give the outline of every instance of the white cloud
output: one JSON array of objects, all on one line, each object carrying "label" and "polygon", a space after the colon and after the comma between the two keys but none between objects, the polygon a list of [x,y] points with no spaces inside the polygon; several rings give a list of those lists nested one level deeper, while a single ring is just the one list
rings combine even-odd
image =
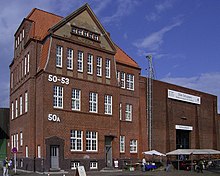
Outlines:
[{"label": "white cloud", "polygon": [[196,90],[197,90],[211,94],[218,96],[218,111],[220,114],[220,72],[217,72],[213,73],[205,73],[198,76],[186,78],[187,77],[172,77],[170,73],[167,76],[167,77],[161,79],[161,81],[167,82],[178,85]]},{"label": "white cloud", "polygon": [[141,39],[134,43],[135,46],[140,49],[141,48],[146,49],[150,51],[157,51],[160,47],[164,41],[163,40],[165,34],[170,31],[174,28],[181,25],[183,23],[180,21],[177,22],[171,25],[167,26],[166,26],[160,30],[156,32],[152,33],[148,36],[143,39]]},{"label": "white cloud", "polygon": [[107,8],[108,4],[112,1],[108,0],[103,0],[105,1],[101,0],[99,0],[95,2],[97,6],[93,9],[95,10],[93,10],[96,15],[97,15],[106,8]]},{"label": "white cloud", "polygon": [[122,17],[127,16],[132,12],[134,8],[138,3],[138,1],[134,0],[125,0],[127,1],[121,0],[115,1],[117,4],[118,2],[116,12],[114,12],[112,16],[104,17],[102,21],[104,23],[110,23],[114,21],[115,22],[116,22],[120,21]]}]

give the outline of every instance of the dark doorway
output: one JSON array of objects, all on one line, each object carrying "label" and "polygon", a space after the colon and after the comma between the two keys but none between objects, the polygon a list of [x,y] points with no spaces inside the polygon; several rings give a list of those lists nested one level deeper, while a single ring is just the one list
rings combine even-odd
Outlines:
[{"label": "dark doorway", "polygon": [[189,141],[189,137],[190,131],[188,130],[178,130],[177,128],[176,133],[176,149],[189,149],[190,146],[188,145],[190,144]]},{"label": "dark doorway", "polygon": [[113,137],[109,136],[105,136],[105,148],[106,162],[106,167],[112,167],[113,166],[112,161],[112,143]]}]

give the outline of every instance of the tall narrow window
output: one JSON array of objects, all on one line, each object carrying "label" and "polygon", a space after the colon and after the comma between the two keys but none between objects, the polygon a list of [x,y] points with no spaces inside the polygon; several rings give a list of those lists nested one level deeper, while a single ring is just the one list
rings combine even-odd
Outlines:
[{"label": "tall narrow window", "polygon": [[25,92],[25,112],[29,111],[28,110],[28,92]]},{"label": "tall narrow window", "polygon": [[86,151],[98,151],[98,136],[97,132],[95,132],[87,131],[86,134]]},{"label": "tall narrow window", "polygon": [[37,147],[37,157],[40,158],[41,158],[41,146],[39,144]]},{"label": "tall narrow window", "polygon": [[25,55],[24,62],[24,75],[28,74],[27,73],[27,57]]},{"label": "tall narrow window", "polygon": [[14,119],[14,103],[12,101],[11,106],[11,119]]},{"label": "tall narrow window", "polygon": [[26,146],[25,149],[25,157],[28,157],[29,155],[28,150],[28,146]]},{"label": "tall narrow window", "polygon": [[20,115],[22,115],[23,105],[22,96],[20,96]]},{"label": "tall narrow window", "polygon": [[125,136],[120,136],[120,153],[124,153],[125,151]]},{"label": "tall narrow window", "polygon": [[104,99],[105,107],[105,114],[112,115],[112,96],[110,95],[105,95],[105,101]]},{"label": "tall narrow window", "polygon": [[17,132],[15,136],[16,136],[15,139],[16,137],[15,141],[16,139],[16,145],[15,146],[17,149],[18,151],[18,134]]},{"label": "tall narrow window", "polygon": [[21,130],[20,135],[20,146],[23,146],[23,134]]},{"label": "tall narrow window", "polygon": [[92,54],[88,54],[88,56],[87,60],[88,58],[87,63],[87,73],[89,74],[93,74],[93,55]]},{"label": "tall narrow window", "polygon": [[137,140],[134,139],[130,141],[130,153],[137,153]]},{"label": "tall narrow window", "polygon": [[30,69],[29,71],[30,67],[30,54],[28,52],[27,57],[27,73],[29,73]]},{"label": "tall narrow window", "polygon": [[12,89],[14,87],[13,83],[14,85],[14,75],[12,71],[11,76],[11,87]]},{"label": "tall narrow window", "polygon": [[77,69],[79,72],[83,72],[83,52],[82,51],[78,51],[78,60]]},{"label": "tall narrow window", "polygon": [[21,76],[23,79],[24,73],[24,62],[22,58],[21,65]]},{"label": "tall narrow window", "polygon": [[68,69],[72,70],[73,68],[73,50],[69,48],[67,50],[67,69]]},{"label": "tall narrow window", "polygon": [[110,59],[106,59],[106,66],[105,64],[106,68],[106,78],[110,78]]},{"label": "tall narrow window", "polygon": [[76,110],[80,111],[81,97],[81,91],[77,89],[73,89],[72,92],[72,110]]},{"label": "tall narrow window", "polygon": [[117,71],[117,75],[116,76],[118,83],[119,86],[120,84],[120,71]]},{"label": "tall narrow window", "polygon": [[61,46],[57,46],[56,49],[56,66],[58,67],[62,67],[62,57],[63,47]]},{"label": "tall narrow window", "polygon": [[119,119],[122,120],[122,103],[120,103],[119,106]]},{"label": "tall narrow window", "polygon": [[22,33],[22,38],[26,37],[25,36],[25,32],[23,28]]},{"label": "tall narrow window", "polygon": [[132,121],[132,105],[130,104],[126,104],[126,109],[125,116],[126,114],[125,119],[127,121]]},{"label": "tall narrow window", "polygon": [[101,57],[97,57],[97,76],[102,76],[102,58]]},{"label": "tall narrow window", "polygon": [[16,98],[15,103],[15,117],[18,117],[18,103]]},{"label": "tall narrow window", "polygon": [[75,130],[71,130],[71,134],[70,141],[71,151],[82,151],[83,149],[83,132],[81,131]]},{"label": "tall narrow window", "polygon": [[12,134],[11,137],[11,150],[14,146],[14,139]]},{"label": "tall narrow window", "polygon": [[125,88],[125,73],[123,72],[121,72],[121,88]]},{"label": "tall narrow window", "polygon": [[127,74],[126,77],[127,77],[126,80],[126,86],[128,90],[134,90],[134,75],[130,74]]},{"label": "tall narrow window", "polygon": [[63,108],[63,87],[59,86],[54,86],[54,90],[53,103],[53,107],[56,108]]},{"label": "tall narrow window", "polygon": [[92,93],[92,91],[89,95],[89,112],[93,112],[97,113],[97,109],[98,103],[97,105],[98,102],[98,98],[97,100],[98,94],[96,93]]}]

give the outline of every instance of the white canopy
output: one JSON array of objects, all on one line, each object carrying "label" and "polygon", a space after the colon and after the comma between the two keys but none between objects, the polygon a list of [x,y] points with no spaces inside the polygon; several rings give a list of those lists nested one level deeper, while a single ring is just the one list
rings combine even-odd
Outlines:
[{"label": "white canopy", "polygon": [[209,154],[211,155],[216,154],[220,154],[220,151],[211,149],[179,149],[166,153],[166,155],[187,155],[194,154],[194,155],[198,154],[202,155],[203,154]]},{"label": "white canopy", "polygon": [[153,155],[162,156],[166,156],[166,155],[155,150],[150,150],[152,151],[147,151],[143,152],[143,154],[148,155]]}]

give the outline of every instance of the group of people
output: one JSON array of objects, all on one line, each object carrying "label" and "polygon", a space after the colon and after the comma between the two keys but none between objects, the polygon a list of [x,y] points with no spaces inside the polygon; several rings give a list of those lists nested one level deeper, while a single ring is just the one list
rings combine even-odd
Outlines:
[{"label": "group of people", "polygon": [[8,160],[7,156],[3,161],[2,166],[3,164],[3,176],[9,176],[9,170],[12,169],[13,165],[12,167],[12,159]]}]

